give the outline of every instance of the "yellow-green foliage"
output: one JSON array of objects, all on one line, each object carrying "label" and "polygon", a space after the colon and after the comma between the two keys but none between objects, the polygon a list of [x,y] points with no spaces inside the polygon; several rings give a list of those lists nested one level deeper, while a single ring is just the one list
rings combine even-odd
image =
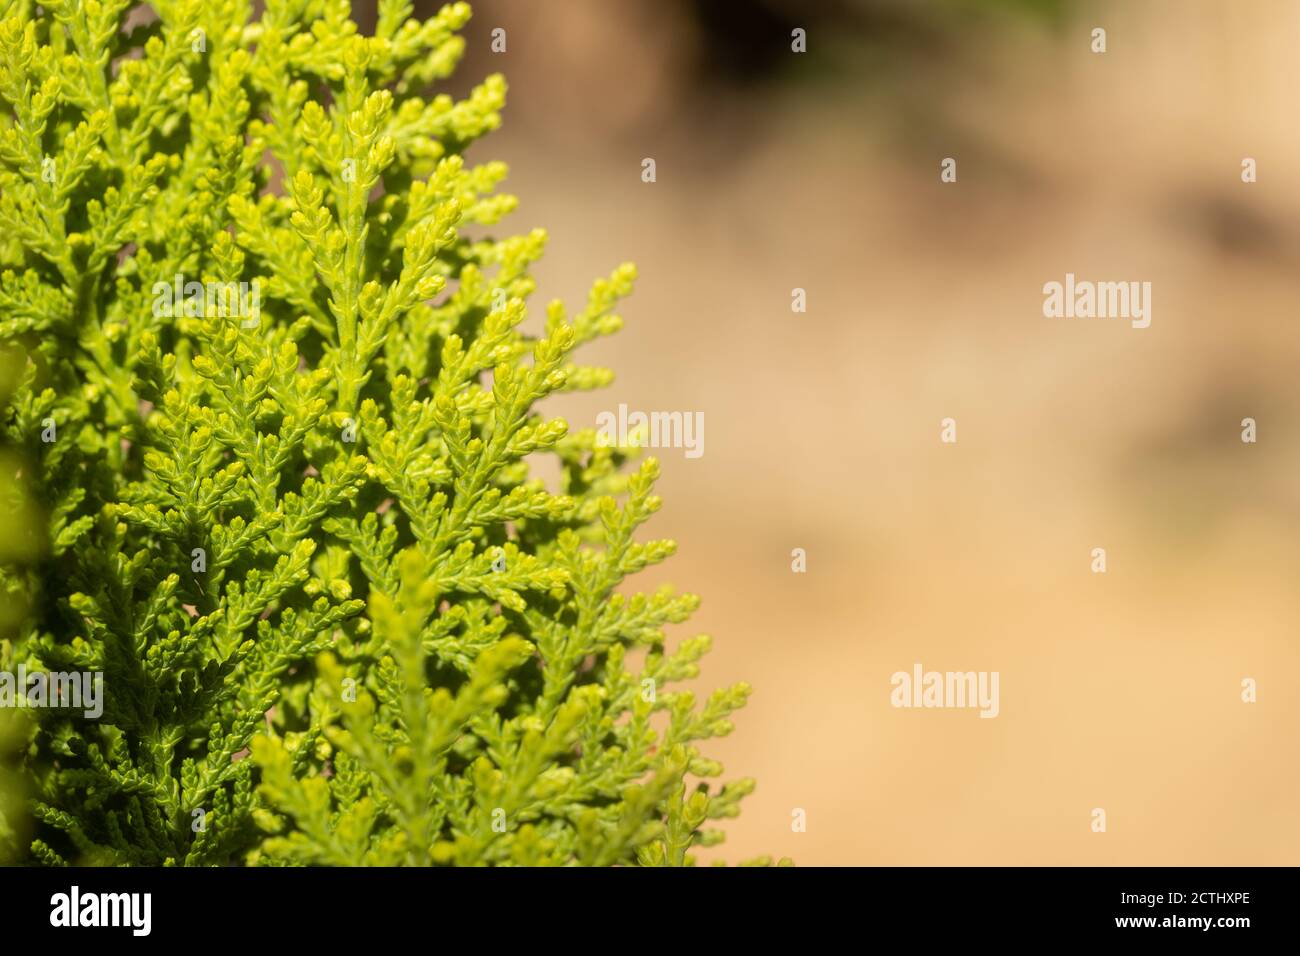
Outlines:
[{"label": "yellow-green foliage", "polygon": [[[0,568],[19,569],[38,559],[43,532],[35,509],[24,486],[23,476],[31,473],[20,454],[0,441],[0,545]],[[27,817],[23,805],[26,790],[22,763],[29,730],[25,714],[11,709],[0,709],[0,865],[20,857],[26,841]],[[14,657],[13,640],[25,610],[22,580],[16,573],[0,574],[0,671],[12,671]],[[4,406],[23,363],[20,354],[11,349],[0,349],[0,407]]]},{"label": "yellow-green foliage", "polygon": [[[0,0],[0,97],[9,104],[0,135],[0,337],[27,354],[3,427],[34,464],[33,485],[45,517],[46,557],[25,569],[6,553],[5,588],[31,601],[4,666],[105,673],[102,719],[62,709],[35,710],[18,754],[36,824],[29,855],[44,862],[155,864],[685,864],[690,849],[722,839],[707,822],[734,815],[751,782],[706,786],[723,768],[698,753],[697,742],[726,733],[749,688],[720,690],[702,703],[670,685],[695,677],[707,637],[665,648],[664,626],[688,618],[695,596],[614,594],[626,577],[672,554],[671,541],[635,542],[634,531],[658,509],[653,459],[625,471],[629,455],[536,410],[546,395],[609,384],[611,372],[574,363],[575,349],[622,326],[614,311],[635,277],[627,264],[596,284],[580,312],[549,304],[540,338],[520,331],[545,233],[482,238],[517,202],[493,191],[507,172],[502,164],[467,165],[462,151],[499,123],[506,83],[492,75],[461,102],[428,92],[460,59],[469,6],[457,2],[419,23],[405,0],[381,0],[375,36],[359,36],[346,0],[270,0],[256,20],[249,1]],[[559,459],[559,487],[549,491],[529,470],[541,455]],[[255,289],[252,299],[194,295],[191,289]]]}]

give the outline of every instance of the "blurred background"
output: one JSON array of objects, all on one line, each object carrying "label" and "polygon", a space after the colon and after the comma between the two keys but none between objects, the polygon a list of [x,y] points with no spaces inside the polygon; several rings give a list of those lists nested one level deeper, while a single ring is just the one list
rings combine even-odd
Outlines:
[{"label": "blurred background", "polygon": [[[714,634],[699,690],[744,678],[757,688],[733,735],[708,751],[760,785],[709,860],[769,853],[812,864],[1294,864],[1300,861],[1297,750],[1300,672],[1300,329],[1300,129],[1295,120],[1300,2],[1156,0],[1144,3],[851,1],[477,0],[457,92],[500,70],[512,84],[504,125],[469,154],[512,164],[506,188],[522,198],[509,231],[544,225],[552,237],[531,322],[553,296],[579,308],[592,279],[631,259],[642,274],[621,333],[584,353],[619,374],[613,389],[551,403],[578,428],[609,408],[705,412],[704,457],[663,449],[665,507],[648,530],[679,540],[679,556],[635,582],[645,590],[666,579],[705,598],[699,614],[675,636]],[[1069,273],[1095,279],[1152,282],[1152,324],[1044,319],[1042,286]],[[928,670],[1000,671],[1001,714],[891,708],[889,675],[919,662]],[[940,183],[942,158],[958,160],[958,183]],[[940,421],[955,418],[959,442],[940,444]],[[1258,443],[1242,444],[1242,418],[1258,420]],[[1107,549],[1108,573],[1090,573],[1094,547]],[[1090,52],[1092,28],[1107,29],[1107,53]],[[807,573],[791,573],[791,549],[807,549]],[[1242,158],[1258,161],[1258,183],[1241,182]],[[790,52],[794,27],[807,30],[807,54]],[[490,52],[493,28],[507,29],[507,52]],[[807,290],[807,313],[791,313],[793,288]],[[1092,808],[1105,808],[1107,833],[1090,831]],[[1258,703],[1241,702],[1245,677],[1258,681]],[[657,182],[640,181],[644,157],[656,159]],[[792,832],[794,809],[806,811],[807,832]]]}]

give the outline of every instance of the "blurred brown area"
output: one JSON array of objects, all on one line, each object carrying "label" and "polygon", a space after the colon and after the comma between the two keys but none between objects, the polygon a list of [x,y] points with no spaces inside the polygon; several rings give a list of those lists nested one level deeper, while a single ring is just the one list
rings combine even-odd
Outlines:
[{"label": "blurred brown area", "polygon": [[[521,204],[510,230],[546,225],[552,238],[531,323],[552,296],[580,307],[591,279],[630,259],[642,274],[622,331],[585,355],[619,373],[613,389],[551,403],[578,428],[608,408],[705,412],[705,455],[662,449],[664,509],[648,529],[679,541],[680,554],[636,583],[645,590],[666,579],[705,597],[689,631],[715,635],[699,690],[742,679],[757,688],[733,735],[706,751],[760,784],[722,847],[702,859],[789,854],[800,864],[1294,864],[1300,861],[1297,752],[1300,595],[1300,334],[1295,325],[1300,289],[1300,129],[1294,121],[1300,3],[1260,0],[1246,8],[1204,0],[1052,6],[1047,14],[949,4],[851,3],[808,6],[808,54],[789,52],[801,4],[479,0],[459,83],[499,69],[512,83],[504,126],[469,157],[507,159]],[[889,676],[917,662],[929,669],[1000,671],[1001,714],[891,708]],[[1151,281],[1153,321],[1044,319],[1042,286],[1070,272],[1087,279]],[[958,183],[939,183],[942,158],[958,159]],[[939,443],[940,420],[957,419],[958,443]],[[1109,573],[1090,573],[1092,548],[1107,549]],[[1259,443],[1242,443],[1240,420],[1257,418]],[[1107,29],[1108,53],[1089,52],[1094,26]],[[791,313],[792,288],[807,289],[808,313]],[[490,31],[507,28],[507,52],[490,53]],[[1241,182],[1242,158],[1258,160],[1259,182]],[[808,549],[807,574],[791,573],[794,547]],[[1258,681],[1258,704],[1240,701],[1244,677]],[[1109,832],[1091,833],[1090,812],[1105,808]],[[656,159],[657,183],[640,181],[642,158]],[[793,809],[807,811],[807,833],[791,832]]]}]

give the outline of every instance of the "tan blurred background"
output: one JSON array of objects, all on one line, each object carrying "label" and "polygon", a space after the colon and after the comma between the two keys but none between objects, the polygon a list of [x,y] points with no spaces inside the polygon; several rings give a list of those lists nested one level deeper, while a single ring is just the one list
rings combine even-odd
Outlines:
[{"label": "tan blurred background", "polygon": [[[619,373],[613,389],[553,404],[580,427],[608,408],[705,412],[704,457],[663,450],[665,507],[649,530],[679,540],[679,556],[637,583],[645,590],[666,579],[705,598],[688,631],[715,635],[700,690],[744,678],[757,688],[732,737],[710,748],[733,776],[756,775],[760,786],[712,859],[786,854],[805,864],[1300,864],[1297,746],[1300,673],[1300,329],[1300,139],[1296,103],[1300,2],[990,3],[921,2],[697,3],[667,0],[478,0],[460,83],[500,69],[513,88],[503,127],[469,156],[509,160],[521,210],[508,221],[513,232],[544,224],[553,238],[539,273],[541,296],[581,306],[591,279],[630,258],[642,273],[623,332],[586,353]],[[889,676],[917,662],[927,669],[1000,671],[1001,714],[891,708]],[[1095,279],[1152,282],[1153,323],[1044,319],[1042,285],[1070,273]],[[790,53],[791,27],[808,30],[808,54]],[[1258,419],[1259,443],[1241,443],[1241,418]],[[958,183],[940,184],[939,162],[957,158]],[[1090,573],[1092,548],[1107,548],[1109,573]],[[939,443],[942,418],[957,419],[957,445]],[[1107,29],[1108,53],[1089,52],[1094,26]],[[1259,182],[1241,183],[1242,158],[1258,160]],[[808,313],[791,313],[792,288],[807,289]],[[1242,678],[1258,681],[1258,704],[1241,702]],[[495,26],[507,28],[507,53],[488,50]],[[794,547],[807,548],[808,573],[791,573]],[[642,158],[657,160],[657,183],[641,182]],[[1107,833],[1090,831],[1092,808],[1106,809]],[[806,810],[807,832],[791,832],[792,809]]]}]

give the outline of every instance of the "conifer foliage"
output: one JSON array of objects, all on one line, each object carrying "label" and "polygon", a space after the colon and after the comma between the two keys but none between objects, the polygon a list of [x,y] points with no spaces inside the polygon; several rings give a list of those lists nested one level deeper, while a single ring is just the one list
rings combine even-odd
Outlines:
[{"label": "conifer foliage", "polygon": [[[521,331],[546,233],[488,237],[517,201],[496,191],[505,165],[466,163],[464,149],[499,124],[506,82],[491,75],[461,101],[431,92],[461,58],[469,6],[454,2],[420,23],[406,0],[379,0],[375,35],[361,36],[344,0],[162,0],[0,0],[0,344],[21,358],[0,422],[29,465],[6,468],[6,482],[21,476],[39,505],[43,549],[4,547],[3,599],[25,609],[0,645],[0,671],[103,672],[103,716],[52,707],[27,711],[6,737],[7,773],[23,777],[27,822],[14,801],[0,802],[0,840],[16,858],[53,864],[215,865],[682,864],[722,835],[710,822],[733,816],[753,781],[715,784],[723,768],[699,752],[700,742],[726,733],[749,688],[738,684],[701,700],[671,685],[696,677],[708,637],[666,645],[664,626],[684,621],[698,604],[691,594],[624,595],[622,581],[674,552],[672,541],[635,539],[656,509],[656,465],[538,411],[547,395],[609,385],[610,371],[576,363],[577,347],[621,328],[616,308],[635,280],[630,264],[597,281],[580,312],[549,304],[540,337]],[[560,462],[554,491],[531,473],[543,455]]]}]

